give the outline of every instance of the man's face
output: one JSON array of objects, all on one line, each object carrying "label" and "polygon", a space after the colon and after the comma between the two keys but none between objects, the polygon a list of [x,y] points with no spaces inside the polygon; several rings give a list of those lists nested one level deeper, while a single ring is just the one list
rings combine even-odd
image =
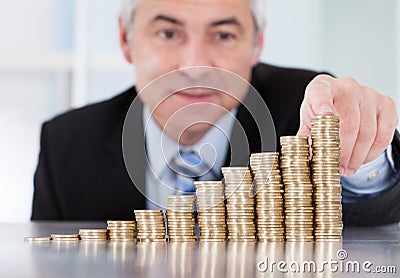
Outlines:
[{"label": "man's face", "polygon": [[[131,38],[126,45],[125,54],[128,60],[134,64],[136,75],[136,88],[138,92],[151,82],[162,75],[178,69],[200,66],[221,68],[232,72],[247,80],[251,78],[251,69],[258,61],[262,45],[262,35],[256,36],[254,20],[250,8],[248,0],[144,0],[139,3],[135,11],[133,23],[128,36]],[[191,89],[178,91],[160,103],[170,92],[164,87],[157,90],[153,90],[149,93],[140,94],[141,100],[153,111],[156,122],[163,128],[174,113],[187,105],[199,103],[204,104],[216,104],[212,107],[219,107],[223,108],[213,112],[211,107],[200,107],[194,113],[184,112],[176,115],[176,120],[169,123],[181,132],[190,126],[189,131],[199,132],[210,127],[204,124],[192,125],[195,121],[209,120],[214,121],[220,117],[223,109],[230,110],[238,106],[238,100],[244,97],[246,90],[234,97],[219,91],[207,89]],[[191,80],[195,83],[201,79],[207,82],[207,78],[216,78],[211,70],[184,71],[175,74],[183,79]]]}]

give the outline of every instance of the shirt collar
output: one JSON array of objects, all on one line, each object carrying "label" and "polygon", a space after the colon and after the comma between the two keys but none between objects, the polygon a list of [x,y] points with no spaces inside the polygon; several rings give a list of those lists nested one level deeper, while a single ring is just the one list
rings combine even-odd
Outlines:
[{"label": "shirt collar", "polygon": [[223,115],[220,119],[203,137],[199,142],[191,146],[181,146],[174,140],[164,133],[151,116],[150,111],[147,106],[144,106],[143,113],[143,123],[145,130],[146,154],[149,161],[149,165],[157,176],[160,176],[167,166],[167,162],[168,162],[178,155],[179,150],[192,150],[198,153],[200,153],[206,164],[210,166],[213,165],[213,171],[218,174],[225,161],[230,136],[235,119],[236,121],[237,108]]}]

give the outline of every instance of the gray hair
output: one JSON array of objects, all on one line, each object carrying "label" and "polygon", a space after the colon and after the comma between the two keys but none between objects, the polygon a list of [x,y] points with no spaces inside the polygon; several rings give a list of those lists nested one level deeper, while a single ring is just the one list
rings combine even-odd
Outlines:
[{"label": "gray hair", "polygon": [[[122,19],[128,32],[131,28],[131,24],[133,21],[134,12],[136,7],[141,0],[121,0],[120,15]],[[265,8],[265,0],[249,0],[250,4],[250,8],[253,14],[255,23],[256,30],[257,32],[264,29],[265,23],[265,13],[264,15]]]}]

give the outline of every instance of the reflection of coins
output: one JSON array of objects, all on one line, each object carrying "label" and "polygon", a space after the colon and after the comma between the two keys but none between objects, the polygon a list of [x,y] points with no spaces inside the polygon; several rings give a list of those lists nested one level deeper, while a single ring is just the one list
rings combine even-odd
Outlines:
[{"label": "reflection of coins", "polygon": [[166,232],[164,220],[164,214],[162,210],[134,210],[137,226],[138,231],[137,236],[138,241],[144,241],[148,242],[155,241],[164,241],[166,240],[165,236]]},{"label": "reflection of coins", "polygon": [[284,226],[283,203],[283,185],[279,168],[279,153],[273,152],[262,153],[252,154],[250,158],[250,164],[253,176],[256,196],[256,221],[257,237],[259,241],[284,241]]},{"label": "reflection of coins", "polygon": [[285,222],[285,236],[287,241],[309,241],[313,240],[313,187],[310,180],[309,157],[309,150],[308,137],[302,136],[285,136],[280,138],[282,151],[281,163],[282,177],[285,188],[284,192]]},{"label": "reflection of coins", "polygon": [[311,131],[313,155],[312,168],[312,178],[314,186],[315,226],[314,234],[316,241],[341,240],[342,236],[342,215],[341,192],[339,164],[340,152],[339,143],[340,145],[339,130],[339,118],[335,116],[320,116],[312,119],[312,127]]},{"label": "reflection of coins", "polygon": [[196,189],[196,200],[198,215],[198,222],[200,235],[199,236],[199,241],[219,241],[223,242],[226,241],[226,225],[225,216],[224,193],[223,185],[221,181],[209,181],[207,182],[199,181],[194,182]]},{"label": "reflection of coins", "polygon": [[229,241],[255,241],[256,235],[254,207],[255,203],[253,185],[253,179],[249,167],[224,167],[221,169],[224,176],[226,202],[228,238]]},{"label": "reflection of coins", "polygon": [[195,230],[194,207],[194,196],[190,195],[184,195],[180,196],[172,196],[168,197],[167,204],[167,210],[166,214],[167,222],[168,236],[170,241],[177,242],[192,242],[196,241]]}]

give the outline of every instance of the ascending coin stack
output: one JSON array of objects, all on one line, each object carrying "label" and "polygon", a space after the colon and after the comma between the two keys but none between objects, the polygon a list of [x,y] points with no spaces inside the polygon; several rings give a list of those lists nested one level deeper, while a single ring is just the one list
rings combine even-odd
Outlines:
[{"label": "ascending coin stack", "polygon": [[249,167],[222,167],[222,172],[224,177],[226,204],[227,215],[228,241],[255,241],[256,237],[255,218],[254,209],[255,201],[253,188],[252,177]]},{"label": "ascending coin stack", "polygon": [[308,137],[304,136],[284,136],[280,138],[282,156],[280,166],[281,164],[282,176],[285,190],[284,195],[285,232],[286,241],[313,241],[313,186],[310,180],[309,155],[309,150]]},{"label": "ascending coin stack", "polygon": [[166,216],[167,220],[167,226],[169,241],[174,242],[195,242],[196,240],[195,228],[194,209],[194,195],[181,195],[179,196],[172,196],[168,197],[167,204]]},{"label": "ascending coin stack", "polygon": [[134,241],[135,239],[136,225],[135,221],[131,220],[122,221],[116,220],[108,220],[107,223],[107,227],[108,231],[109,239],[113,241]]},{"label": "ascending coin stack", "polygon": [[226,242],[226,227],[225,216],[224,193],[223,185],[221,181],[197,181],[193,183],[196,187],[196,200],[198,216],[199,234],[199,241]]},{"label": "ascending coin stack", "polygon": [[341,240],[342,232],[342,215],[341,192],[339,162],[340,151],[339,146],[340,142],[339,135],[339,118],[335,116],[319,116],[312,119],[312,127],[311,132],[313,152],[312,165],[312,178],[314,186],[315,225],[315,239],[320,241],[325,240]]},{"label": "ascending coin stack", "polygon": [[256,199],[256,221],[257,237],[259,241],[284,241],[284,226],[283,203],[283,185],[281,179],[281,174],[279,168],[279,153],[275,152],[267,152],[263,153],[255,153],[250,156],[250,164],[254,180]]},{"label": "ascending coin stack", "polygon": [[140,241],[144,241],[157,242],[166,241],[165,233],[166,234],[164,219],[164,215],[162,210],[134,210],[134,212],[137,224],[138,231],[137,238]]},{"label": "ascending coin stack", "polygon": [[106,229],[79,229],[79,234],[82,241],[106,241],[108,238],[108,230]]}]

